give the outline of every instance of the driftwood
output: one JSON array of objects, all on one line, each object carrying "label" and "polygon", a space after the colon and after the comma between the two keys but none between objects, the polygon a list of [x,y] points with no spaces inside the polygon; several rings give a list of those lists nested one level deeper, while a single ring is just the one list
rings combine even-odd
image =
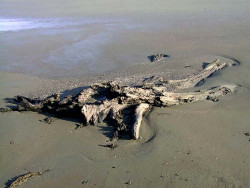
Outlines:
[{"label": "driftwood", "polygon": [[16,96],[15,99],[18,104],[17,107],[18,111],[26,111],[47,112],[59,115],[77,115],[84,118],[86,124],[90,124],[94,125],[103,121],[110,125],[114,126],[116,130],[114,134],[114,138],[118,138],[122,134],[129,134],[135,139],[139,139],[139,131],[143,115],[147,109],[153,106],[165,107],[198,101],[208,99],[206,100],[218,101],[218,97],[231,93],[235,90],[236,86],[230,85],[226,85],[212,88],[208,90],[203,90],[194,92],[182,93],[176,92],[177,90],[194,87],[208,77],[217,71],[229,66],[236,65],[236,61],[229,64],[216,60],[208,65],[204,70],[197,74],[181,80],[166,80],[161,79],[150,83],[146,83],[140,86],[121,86],[114,82],[106,82],[94,84],[83,90],[77,95],[70,95],[63,99],[60,99],[60,95],[56,94],[42,100],[38,99],[31,99],[21,96]]},{"label": "driftwood", "polygon": [[154,55],[148,56],[148,59],[153,63],[158,62],[162,60],[167,57],[170,57],[168,55],[164,54],[158,54]]},{"label": "driftwood", "polygon": [[148,56],[148,59],[153,63],[163,60],[165,57],[170,57],[168,55],[164,54],[158,54],[154,55]]},{"label": "driftwood", "polygon": [[14,178],[8,182],[6,184],[6,188],[13,188],[18,186],[26,182],[30,179],[34,177],[42,175],[50,170],[44,170],[46,171],[42,171],[35,173],[33,172],[29,172],[25,174],[18,176]]}]

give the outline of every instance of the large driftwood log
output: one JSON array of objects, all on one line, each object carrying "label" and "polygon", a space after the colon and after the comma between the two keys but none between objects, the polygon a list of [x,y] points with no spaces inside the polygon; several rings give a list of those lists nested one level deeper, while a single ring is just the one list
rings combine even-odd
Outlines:
[{"label": "large driftwood log", "polygon": [[195,92],[181,93],[175,91],[196,86],[200,82],[207,78],[212,74],[228,66],[236,65],[238,62],[226,63],[216,60],[208,65],[204,70],[197,74],[181,80],[161,80],[157,82],[147,83],[141,86],[134,87],[128,86],[121,86],[114,82],[106,82],[94,84],[83,90],[77,95],[70,95],[61,100],[60,95],[56,94],[42,100],[36,99],[31,99],[21,96],[14,97],[18,104],[16,108],[20,111],[27,111],[48,112],[60,115],[78,115],[84,117],[86,124],[96,124],[104,121],[116,128],[114,135],[116,137],[123,133],[128,134],[135,139],[139,139],[139,130],[144,112],[151,106],[165,107],[207,99],[213,101],[217,101],[219,97],[231,93],[235,90],[236,86],[228,85],[216,87],[210,89]]}]

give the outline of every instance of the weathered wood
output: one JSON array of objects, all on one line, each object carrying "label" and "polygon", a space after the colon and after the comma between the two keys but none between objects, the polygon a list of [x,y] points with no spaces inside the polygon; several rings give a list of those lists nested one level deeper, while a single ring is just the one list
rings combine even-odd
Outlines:
[{"label": "weathered wood", "polygon": [[150,107],[149,104],[141,103],[143,104],[139,104],[136,109],[135,114],[135,122],[133,126],[132,135],[133,133],[133,138],[137,140],[139,137],[139,132],[143,115],[148,108]]},{"label": "weathered wood", "polygon": [[160,61],[167,57],[170,57],[168,55],[164,54],[158,54],[154,55],[148,56],[148,59],[153,63]]},{"label": "weathered wood", "polygon": [[26,98],[21,96],[16,96],[17,106],[19,111],[27,110],[53,113],[61,115],[65,114],[70,115],[78,115],[84,117],[86,124],[96,124],[104,121],[116,127],[114,137],[118,137],[122,133],[128,134],[135,139],[139,139],[139,130],[144,112],[151,106],[165,107],[198,101],[208,99],[206,100],[218,101],[218,97],[234,92],[236,86],[227,85],[200,91],[184,93],[178,93],[175,91],[182,89],[193,87],[203,80],[207,78],[212,74],[228,66],[236,65],[238,62],[227,63],[216,60],[208,65],[206,68],[197,74],[181,80],[167,80],[159,79],[157,82],[147,83],[141,86],[121,86],[114,82],[106,82],[94,84],[83,90],[77,95],[70,95],[61,100],[60,99],[60,95],[55,94],[43,100]]},{"label": "weathered wood", "polygon": [[42,175],[47,172],[49,172],[49,170],[44,170],[46,171],[41,171],[36,173],[32,172],[29,172],[27,173],[16,177],[6,183],[7,187],[8,188],[14,188],[20,185],[21,185],[26,182],[30,179],[34,177]]}]

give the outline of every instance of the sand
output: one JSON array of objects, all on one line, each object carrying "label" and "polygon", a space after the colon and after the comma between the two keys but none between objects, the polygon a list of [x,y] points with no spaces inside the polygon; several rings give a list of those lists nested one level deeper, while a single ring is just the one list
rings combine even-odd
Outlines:
[{"label": "sand", "polygon": [[[231,57],[240,61],[240,66],[224,70],[207,79],[205,84],[195,89],[202,89],[225,84],[236,84],[241,85],[235,94],[223,97],[218,102],[204,101],[167,108],[155,108],[144,117],[141,129],[142,140],[120,140],[115,143],[119,146],[113,150],[102,146],[108,143],[112,128],[102,124],[75,129],[80,120],[71,118],[57,119],[51,124],[41,122],[45,115],[32,112],[13,112],[0,114],[0,186],[4,187],[6,182],[12,178],[30,171],[35,172],[50,169],[48,173],[30,180],[20,187],[163,187],[250,187],[250,181],[250,137],[243,134],[250,131],[249,117],[250,109],[250,81],[249,35],[250,31],[249,16],[250,3],[246,1],[158,1],[111,1],[105,2],[96,0],[92,3],[76,1],[40,1],[36,4],[31,1],[1,1],[0,11],[5,24],[5,31],[1,26],[0,37],[1,49],[0,58],[0,107],[9,105],[4,99],[20,94],[30,97],[44,97],[56,92],[73,93],[78,91],[84,86],[104,80],[115,80],[124,84],[135,84],[152,75],[162,76],[173,79],[183,78],[202,69],[202,63],[225,57]],[[162,53],[170,55],[165,61],[155,64],[150,63],[146,56]],[[16,26],[6,26],[6,19],[18,19]]]}]

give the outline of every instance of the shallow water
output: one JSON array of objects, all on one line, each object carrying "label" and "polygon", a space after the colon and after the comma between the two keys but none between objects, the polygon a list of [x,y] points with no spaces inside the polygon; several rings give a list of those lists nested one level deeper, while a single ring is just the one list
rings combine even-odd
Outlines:
[{"label": "shallow water", "polygon": [[60,18],[9,18],[0,18],[0,32],[15,31],[25,30],[36,29],[48,29],[46,30],[53,28],[62,28],[78,26],[83,26],[89,24],[96,24],[100,23],[105,24],[110,24],[121,23],[125,21],[121,19],[109,18],[95,18],[91,17],[75,18],[63,18],[59,17]]},{"label": "shallow water", "polygon": [[0,62],[0,71],[28,74],[48,78],[56,78],[72,76],[82,76],[91,74],[102,73],[123,68],[127,68],[132,65],[146,64],[149,63],[147,56],[158,53],[162,53],[170,55],[171,60],[177,58],[176,63],[189,63],[184,60],[189,57],[208,55],[223,55],[234,56],[233,52],[242,51],[234,48],[244,48],[249,37],[249,24],[246,18],[248,14],[243,15],[238,13],[236,8],[234,14],[229,14],[227,10],[220,14],[219,10],[214,10],[212,15],[209,10],[204,9],[196,18],[195,13],[186,12],[186,14],[180,12],[169,14],[165,13],[151,16],[147,15],[113,16],[91,16],[55,17],[21,18],[0,18],[0,41],[1,45]]},{"label": "shallow water", "polygon": [[[117,33],[124,31],[136,30],[148,26],[133,22],[129,22],[128,19],[120,18],[90,18],[85,16],[85,17],[72,18],[20,19],[0,19],[1,52],[0,59],[0,70],[3,71],[23,73],[42,76],[45,77],[59,77],[84,75],[109,71],[125,65],[123,58],[113,54],[107,54],[104,49],[108,46],[112,46],[113,43],[118,40]],[[117,61],[119,57],[122,61],[122,64]],[[128,53],[125,57],[129,55]]]}]

